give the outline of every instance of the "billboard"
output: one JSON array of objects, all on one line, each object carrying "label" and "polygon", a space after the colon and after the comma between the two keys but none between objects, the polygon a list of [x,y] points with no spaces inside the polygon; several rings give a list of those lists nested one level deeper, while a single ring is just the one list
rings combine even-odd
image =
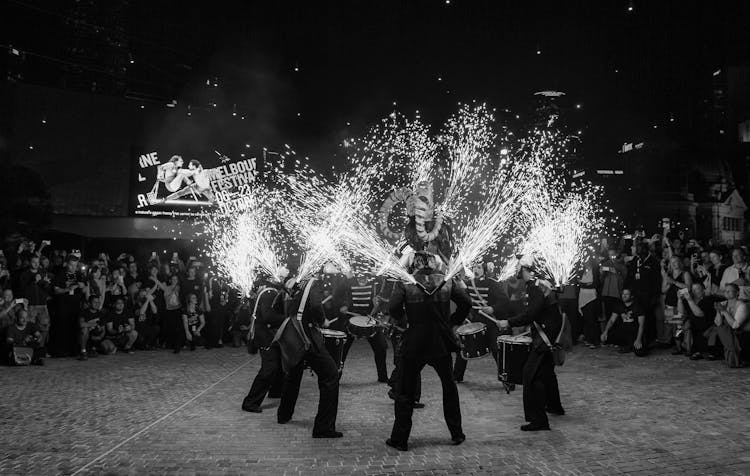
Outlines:
[{"label": "billboard", "polygon": [[188,217],[215,210],[220,210],[236,202],[238,198],[249,195],[257,178],[257,163],[255,157],[249,158],[232,159],[218,152],[206,158],[193,159],[178,153],[153,149],[138,155],[131,166],[130,197],[130,214],[134,216],[147,217]]}]

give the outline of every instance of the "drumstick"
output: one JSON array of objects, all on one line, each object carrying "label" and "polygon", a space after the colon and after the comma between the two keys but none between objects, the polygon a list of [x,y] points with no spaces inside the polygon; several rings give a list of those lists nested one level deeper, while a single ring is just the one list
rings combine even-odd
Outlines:
[{"label": "drumstick", "polygon": [[492,317],[484,312],[480,310],[478,313],[483,316],[495,323],[500,329],[503,329],[500,324],[500,321]]},{"label": "drumstick", "polygon": [[329,296],[322,300],[321,304],[325,304],[327,302],[332,299],[332,295]]}]

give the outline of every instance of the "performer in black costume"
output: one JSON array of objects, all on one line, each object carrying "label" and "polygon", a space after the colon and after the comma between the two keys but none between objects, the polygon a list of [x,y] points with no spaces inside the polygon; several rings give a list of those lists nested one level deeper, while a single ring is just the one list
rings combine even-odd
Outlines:
[{"label": "performer in black costume", "polygon": [[519,273],[525,282],[528,298],[528,306],[524,312],[508,319],[500,321],[501,327],[530,325],[532,340],[531,351],[523,370],[522,384],[525,419],[529,423],[520,427],[522,431],[550,430],[547,413],[561,415],[565,413],[560,401],[558,383],[554,369],[554,363],[551,350],[541,335],[538,326],[542,329],[549,341],[553,342],[559,333],[562,326],[562,319],[556,297],[550,289],[537,284],[533,270],[524,266]]},{"label": "performer in black costume", "polygon": [[[417,252],[414,261],[417,271],[413,274],[419,284],[400,284],[391,296],[390,305],[390,315],[398,321],[406,312],[408,328],[404,335],[403,369],[400,378],[399,391],[395,403],[395,419],[391,435],[386,444],[401,451],[406,451],[411,428],[416,386],[422,368],[426,365],[432,366],[436,371],[442,383],[444,416],[454,444],[459,444],[466,440],[462,430],[460,406],[457,386],[452,376],[452,364],[451,353],[459,349],[450,326],[457,326],[465,319],[471,309],[471,301],[465,290],[456,287],[450,279],[446,282],[443,274],[435,270],[436,262],[434,255],[426,252]],[[450,300],[457,304],[456,312],[450,316]]]},{"label": "performer in black costume", "polygon": [[[310,349],[303,355],[303,360],[289,370],[285,377],[281,400],[277,413],[277,422],[283,425],[291,420],[299,393],[301,380],[306,362],[317,376],[319,392],[319,399],[318,408],[313,427],[313,438],[338,438],[344,435],[335,429],[338,404],[339,388],[339,380],[338,365],[328,353],[325,346],[325,342],[320,330],[325,317],[322,302],[322,287],[318,282],[314,282],[311,288],[303,309],[301,323],[305,333],[310,342]],[[292,281],[287,284],[294,289],[292,296],[288,303],[287,314],[291,319],[295,319],[303,298],[305,286],[294,287]]]},{"label": "performer in black costume", "polygon": [[[347,311],[364,316],[371,314],[374,310],[374,298],[375,294],[374,283],[365,276],[361,275],[350,279],[341,283],[344,287],[347,300],[343,318],[338,320],[344,323],[348,322],[350,315],[345,314]],[[387,342],[385,334],[380,327],[376,327],[374,336],[366,338],[373,351],[377,372],[378,382],[384,383],[388,383],[388,376],[386,360],[387,352]],[[351,334],[348,338],[344,348],[343,358],[344,362],[355,339]],[[342,329],[334,328],[347,332],[345,323]]]},{"label": "performer in black costume", "polygon": [[251,321],[251,335],[256,347],[260,350],[261,366],[248,394],[243,400],[242,409],[249,412],[261,413],[260,407],[267,393],[270,398],[280,398],[283,381],[283,374],[281,366],[281,352],[278,344],[273,342],[273,338],[286,316],[284,310],[284,293],[278,289],[278,284],[269,284],[259,289]]},{"label": "performer in black costume", "polygon": [[[472,270],[474,276],[465,280],[468,292],[472,301],[472,310],[469,317],[472,322],[481,322],[485,324],[490,348],[493,358],[497,361],[498,350],[497,339],[501,332],[497,324],[493,319],[499,320],[504,318],[508,308],[509,300],[501,285],[497,280],[487,277],[483,264],[477,264]],[[453,371],[454,379],[459,383],[463,381],[468,361],[464,359],[457,353]],[[511,333],[510,330],[501,333]]]}]

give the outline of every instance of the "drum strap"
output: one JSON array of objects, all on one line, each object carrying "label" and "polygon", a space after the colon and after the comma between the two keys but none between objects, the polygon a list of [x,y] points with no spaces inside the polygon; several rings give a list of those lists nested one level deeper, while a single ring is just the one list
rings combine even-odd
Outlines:
[{"label": "drum strap", "polygon": [[311,278],[308,282],[303,293],[302,299],[301,299],[299,308],[297,312],[297,320],[301,322],[303,315],[304,310],[309,294],[311,288],[315,278]]},{"label": "drum strap", "polygon": [[[550,341],[547,335],[540,325],[535,321],[534,322],[535,326],[545,344],[552,350],[553,346]],[[555,345],[559,344],[561,338],[566,324],[567,315],[564,312],[562,315],[562,325],[559,333],[555,341]]]},{"label": "drum strap", "polygon": [[250,327],[248,331],[248,340],[253,340],[255,333],[255,326],[257,319],[257,311],[261,295],[267,291],[274,289],[270,287],[263,287],[258,294],[251,317],[251,322]]}]

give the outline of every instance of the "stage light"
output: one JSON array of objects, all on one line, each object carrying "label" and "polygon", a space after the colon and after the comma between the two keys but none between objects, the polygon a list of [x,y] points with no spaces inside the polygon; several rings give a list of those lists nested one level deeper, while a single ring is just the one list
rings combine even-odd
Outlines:
[{"label": "stage light", "polygon": [[29,150],[34,150],[34,146],[33,145],[29,145]]},{"label": "stage light", "polygon": [[241,157],[245,157],[245,154],[243,153],[240,154]]},{"label": "stage light", "polygon": [[191,107],[189,104],[187,107],[187,116],[191,116]]},{"label": "stage light", "polygon": [[301,117],[301,113],[299,111],[297,114],[297,117]]},{"label": "stage light", "polygon": [[46,117],[43,116],[42,121],[41,119],[42,124],[46,124],[47,122]]},{"label": "stage light", "polygon": [[442,81],[442,77],[438,77],[437,79],[438,81]]},{"label": "stage light", "polygon": [[250,144],[245,144],[246,149],[247,148],[250,148]]},{"label": "stage light", "polygon": [[537,55],[541,55],[541,50],[539,49],[537,49],[536,53]]},{"label": "stage light", "polygon": [[582,105],[581,107],[581,104],[576,104],[576,109],[581,109]]},{"label": "stage light", "polygon": [[627,10],[628,12],[632,12],[634,9],[634,5],[633,0],[630,0],[628,4]]},{"label": "stage light", "polygon": [[515,117],[516,119],[520,119],[520,115],[516,114]]},{"label": "stage light", "polygon": [[145,109],[145,105],[140,105],[140,109]]},{"label": "stage light", "polygon": [[347,126],[351,126],[351,123],[349,122],[346,123]]},{"label": "stage light", "polygon": [[129,60],[130,64],[134,64],[134,59],[132,55],[132,54],[127,55],[129,56]]},{"label": "stage light", "polygon": [[245,118],[245,116],[241,116],[241,120],[244,120]]}]

